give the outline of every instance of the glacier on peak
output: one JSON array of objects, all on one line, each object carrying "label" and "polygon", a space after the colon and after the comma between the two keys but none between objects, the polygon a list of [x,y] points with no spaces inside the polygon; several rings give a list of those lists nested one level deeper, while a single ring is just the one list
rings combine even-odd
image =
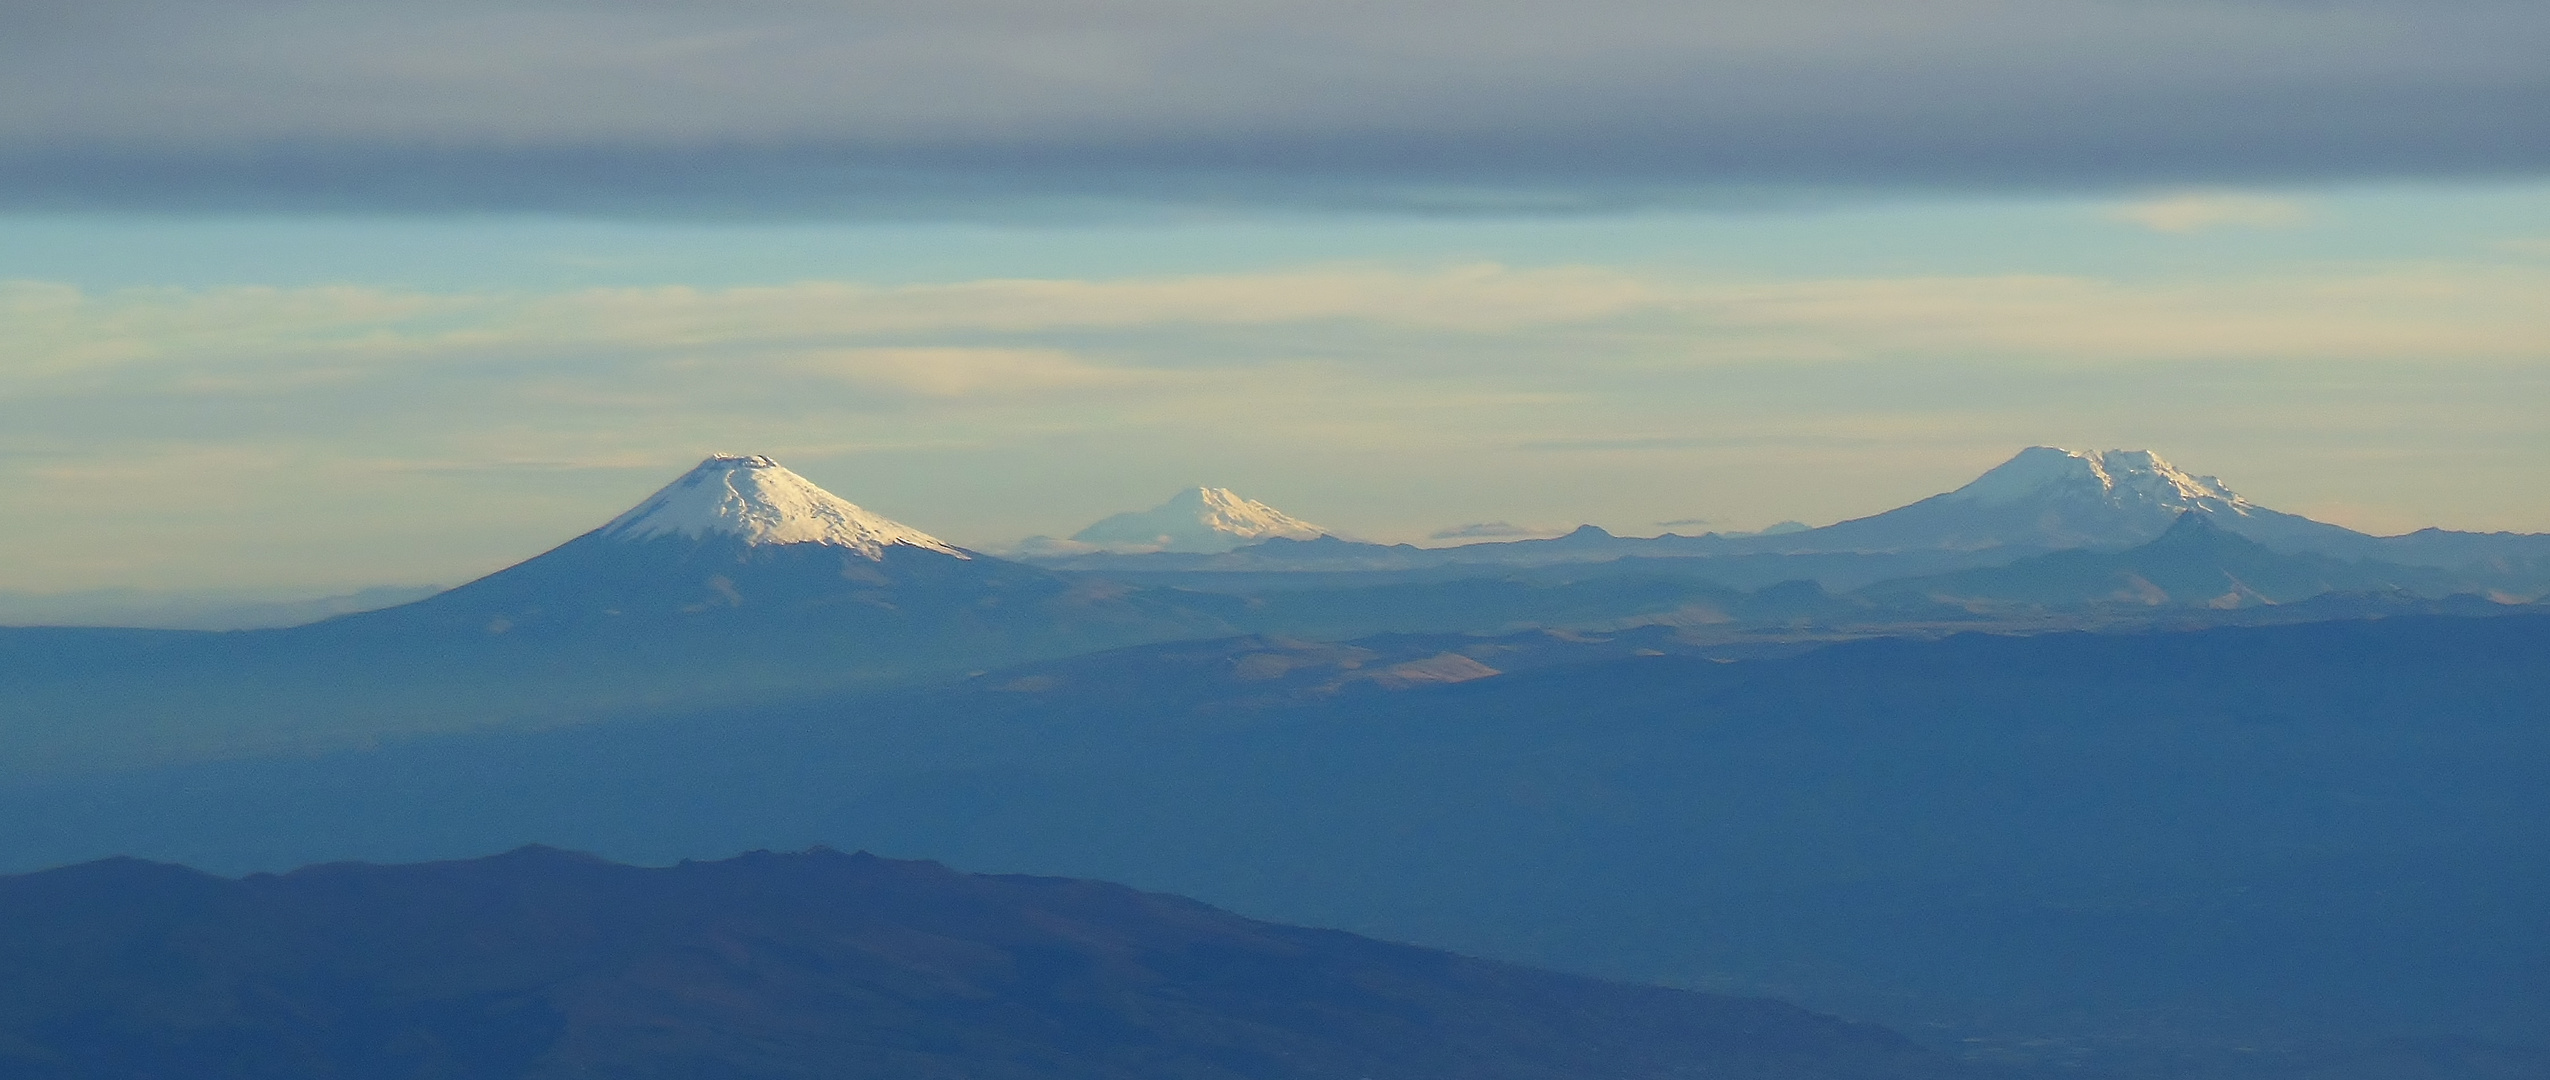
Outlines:
[{"label": "glacier on peak", "polygon": [[2050,549],[2080,547],[2132,547],[2161,536],[2184,512],[2198,512],[2242,537],[2288,550],[2343,551],[2362,558],[2369,538],[2335,526],[2259,506],[2227,488],[2218,478],[2187,473],[2149,450],[2082,451],[2033,445],[1962,486],[1889,511],[1755,544],[1775,544],[1790,551],[1978,550],[2005,544]]},{"label": "glacier on peak", "polygon": [[2149,508],[2172,512],[2194,510],[2248,517],[2252,505],[2211,476],[2197,476],[2184,472],[2149,450],[2076,451],[2052,446],[2032,446],[1947,495],[1950,499],[1988,506],[2002,506],[2052,497],[2086,499],[2117,508]]},{"label": "glacier on peak", "polygon": [[843,500],[763,455],[714,455],[596,532],[605,540],[637,541],[669,536],[695,538],[730,537],[751,545],[820,544],[850,549],[870,559],[882,559],[886,548],[898,545],[969,559],[967,553],[934,537]]},{"label": "glacier on peak", "polygon": [[1326,530],[1227,489],[1198,486],[1182,490],[1162,504],[1147,511],[1120,513],[1106,518],[1072,535],[1070,543],[1114,551],[1224,552],[1245,544],[1276,538],[1311,540],[1323,535]]}]

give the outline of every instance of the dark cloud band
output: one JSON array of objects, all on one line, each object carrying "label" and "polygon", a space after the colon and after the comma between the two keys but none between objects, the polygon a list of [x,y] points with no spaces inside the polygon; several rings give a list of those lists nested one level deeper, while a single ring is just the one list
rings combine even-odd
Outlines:
[{"label": "dark cloud band", "polygon": [[0,206],[100,208],[545,209],[583,212],[788,215],[1073,212],[1161,203],[1569,211],[1818,189],[2088,187],[2407,177],[2522,177],[2550,171],[2550,52],[2550,7],[2490,0],[2140,3],[1831,0],[1785,4],[1263,2],[1201,5],[1125,0],[1059,7],[969,0],[918,6],[764,0],[719,6],[586,0],[398,6],[357,3],[0,0]]}]

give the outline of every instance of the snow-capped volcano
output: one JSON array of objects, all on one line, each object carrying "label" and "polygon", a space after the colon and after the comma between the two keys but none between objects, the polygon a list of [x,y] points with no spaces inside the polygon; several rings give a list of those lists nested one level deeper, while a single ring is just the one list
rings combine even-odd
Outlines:
[{"label": "snow-capped volcano", "polygon": [[[704,687],[760,679],[775,656],[826,666],[818,681],[867,673],[979,668],[987,659],[1107,646],[1222,630],[1221,620],[1166,599],[1115,589],[1090,590],[1047,570],[963,550],[843,500],[764,456],[711,456],[621,516],[540,555],[417,603],[338,621],[349,631],[448,634],[593,650],[618,671],[649,655]],[[739,664],[730,672],[699,670],[709,656]]]},{"label": "snow-capped volcano", "polygon": [[[183,661],[145,655],[64,690],[102,724],[136,700],[126,686],[161,686],[155,707],[187,723],[236,724],[241,746],[280,747],[311,733],[342,732],[355,739],[521,720],[557,723],[677,707],[738,705],[905,683],[1156,641],[1229,636],[1242,600],[1097,582],[966,551],[844,501],[763,456],[722,456],[703,461],[623,515],[525,560],[422,600],[289,629],[205,635]],[[244,662],[257,676],[242,681],[229,672]]]},{"label": "snow-capped volcano", "polygon": [[2084,499],[2122,510],[2150,510],[2173,516],[2186,511],[2247,516],[2254,508],[2215,477],[2186,474],[2150,450],[2077,451],[2048,446],[2030,447],[1947,496],[1990,507],[2051,499]]},{"label": "snow-capped volcano", "polygon": [[1120,551],[1220,552],[1276,537],[1305,540],[1321,537],[1326,530],[1224,488],[1198,487],[1183,490],[1152,510],[1115,514],[1071,536],[1073,543]]},{"label": "snow-capped volcano", "polygon": [[2034,445],[1958,488],[1887,512],[1786,536],[1738,539],[1744,550],[1802,552],[1972,550],[2008,545],[2054,549],[2080,547],[2126,548],[2159,538],[2183,513],[2196,512],[2223,529],[2282,550],[2326,551],[2360,557],[2369,538],[2332,525],[2258,506],[2230,490],[2218,478],[2185,472],[2149,450],[2078,451]]},{"label": "snow-capped volcano", "polygon": [[601,539],[635,541],[676,535],[696,539],[727,536],[751,546],[813,544],[851,549],[872,560],[882,559],[887,548],[900,545],[968,559],[967,553],[934,537],[843,500],[767,457],[714,455],[597,531]]}]

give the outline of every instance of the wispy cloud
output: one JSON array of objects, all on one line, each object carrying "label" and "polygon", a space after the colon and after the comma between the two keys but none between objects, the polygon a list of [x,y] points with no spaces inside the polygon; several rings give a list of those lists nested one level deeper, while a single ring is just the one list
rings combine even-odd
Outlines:
[{"label": "wispy cloud", "polygon": [[[1508,359],[1562,348],[1579,367],[1937,358],[2065,365],[2245,358],[2415,358],[2432,363],[2541,357],[2550,323],[2537,298],[2550,292],[2550,269],[2508,264],[2414,264],[2319,277],[2152,284],[2057,276],[1916,277],[1736,282],[1647,277],[1604,268],[1468,266],[1434,272],[1347,268],[1122,280],[997,280],[883,288],[831,281],[730,289],[597,289],[544,294],[415,292],[352,287],[140,289],[94,293],[48,282],[0,282],[0,343],[12,360],[0,373],[0,396],[52,393],[238,393],[431,369],[455,376],[476,369],[530,382],[602,372],[633,393],[629,377],[825,379],[948,397],[1132,385],[1164,371],[1248,367],[1251,357],[1306,359],[1319,354],[1400,371],[1535,369]],[[1232,347],[1197,351],[1199,335]]]},{"label": "wispy cloud", "polygon": [[1430,333],[1486,334],[1593,321],[1655,306],[1671,298],[1632,275],[1591,268],[1514,269],[1476,265],[1424,273],[1351,268],[1130,280],[996,280],[884,288],[835,281],[723,289],[680,287],[581,290],[551,294],[429,293],[354,287],[133,289],[94,294],[52,282],[0,282],[0,338],[13,360],[0,374],[0,396],[50,384],[67,390],[127,376],[170,390],[213,392],[426,364],[511,366],[526,375],[537,358],[587,358],[610,351],[624,364],[650,363],[686,370],[761,370],[775,377],[827,376],[942,396],[1121,383],[1135,377],[1029,340],[1095,332],[1157,335],[1185,328],[1352,324]]},{"label": "wispy cloud", "polygon": [[1441,529],[1428,534],[1429,539],[1441,540],[1510,539],[1547,537],[1561,534],[1567,530],[1516,524],[1503,521],[1473,523]]},{"label": "wispy cloud", "polygon": [[882,288],[835,282],[709,290],[680,287],[583,291],[528,301],[521,306],[521,321],[571,334],[613,334],[652,341],[704,337],[1087,330],[1180,324],[1253,325],[1340,320],[1374,322],[1443,330],[1490,332],[1600,317],[1654,304],[1661,298],[1651,283],[1622,272],[1589,267],[1513,268],[1479,263],[1432,272],[1346,267],[1281,272],[1109,280],[992,280]]},{"label": "wispy cloud", "polygon": [[825,349],[783,356],[777,366],[783,370],[838,379],[852,384],[889,387],[935,398],[959,398],[987,394],[1029,394],[1071,388],[1121,388],[1159,377],[1153,373],[1094,365],[1064,350],[934,347]]},{"label": "wispy cloud", "polygon": [[2550,275],[2534,268],[2412,265],[2359,274],[2143,285],[2079,277],[2031,276],[1907,278],[1795,282],[1714,291],[1692,302],[1714,315],[1731,351],[1797,359],[1865,357],[1998,357],[2038,363],[2133,363],[2238,358],[2492,360],[2539,359],[2550,336],[2550,313],[2523,298],[2550,286]]},{"label": "wispy cloud", "polygon": [[2303,204],[2291,199],[2233,193],[2189,193],[2117,206],[2110,211],[2111,217],[2165,233],[2192,233],[2227,226],[2259,228],[2280,228],[2296,226],[2307,219]]}]

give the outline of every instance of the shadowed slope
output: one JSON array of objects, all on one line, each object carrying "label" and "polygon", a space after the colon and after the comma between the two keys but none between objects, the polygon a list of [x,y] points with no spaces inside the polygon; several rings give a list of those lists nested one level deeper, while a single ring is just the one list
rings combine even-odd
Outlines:
[{"label": "shadowed slope", "polygon": [[343,863],[233,881],[121,859],[0,881],[0,1070],[15,1078],[423,1076],[520,1077],[1266,1078],[1386,1076],[1406,1080],[1592,1080],[1605,1077],[1936,1078],[1973,1075],[1890,1034],[1777,1004],[1554,975],[1333,932],[1262,924],[1177,898],[1068,879],[966,876],[936,865],[822,851],[643,869],[532,847],[475,861],[387,867]]},{"label": "shadowed slope", "polygon": [[2334,592],[2386,590],[2445,592],[2454,581],[2446,571],[2369,562],[2352,562],[2321,555],[2280,553],[2230,530],[2217,519],[2192,510],[2182,513],[2168,531],[2150,542],[2121,552],[2075,549],[2024,559],[2008,565],[1880,584],[1862,591],[1862,595],[1884,603],[1916,599],[2066,607],[2105,605],[2233,608],[2296,602]]}]

